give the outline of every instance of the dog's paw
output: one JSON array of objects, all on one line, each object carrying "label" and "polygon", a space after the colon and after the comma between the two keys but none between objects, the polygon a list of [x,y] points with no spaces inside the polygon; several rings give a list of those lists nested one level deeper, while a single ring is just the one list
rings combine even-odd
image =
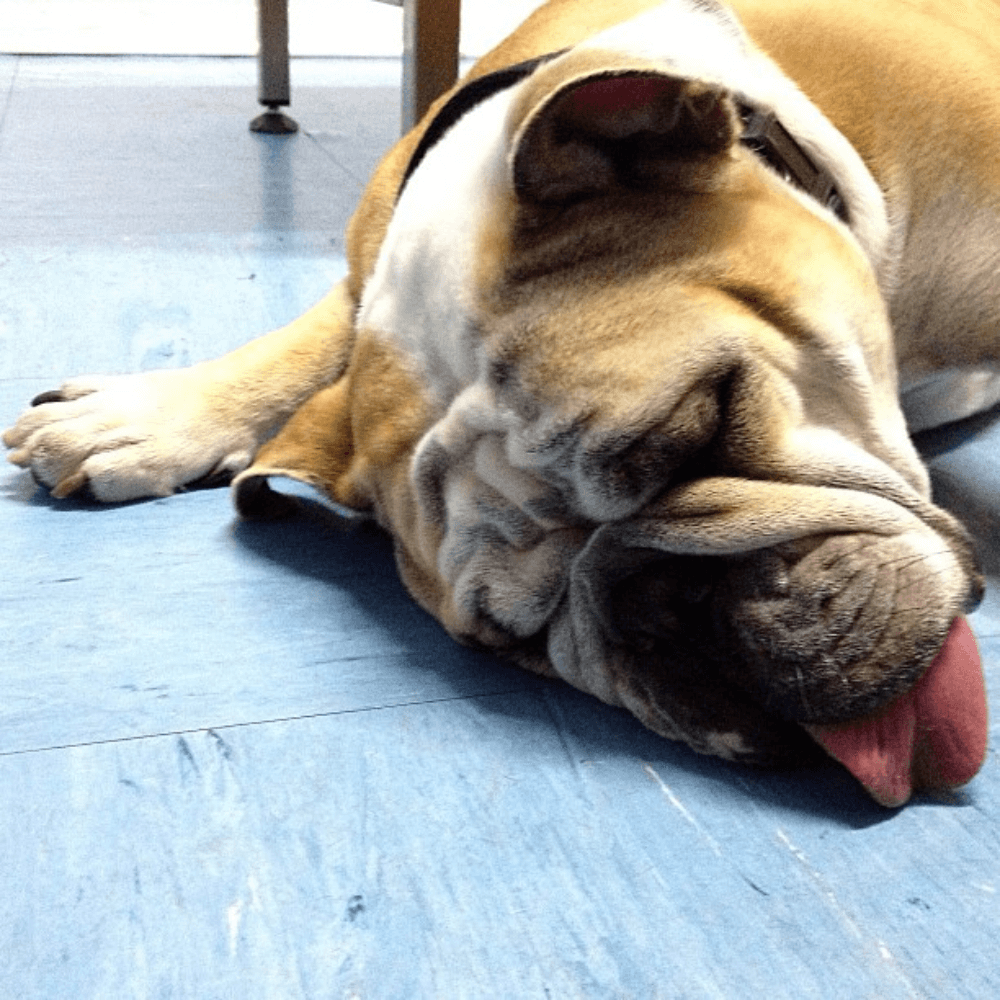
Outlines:
[{"label": "dog's paw", "polygon": [[183,486],[200,480],[229,477],[249,465],[258,443],[252,430],[232,419],[197,367],[117,376],[89,376],[71,380],[55,391],[42,393],[32,401],[32,405],[2,437],[11,462],[29,471],[59,499],[86,488],[100,502],[120,502],[147,496],[166,496]]}]

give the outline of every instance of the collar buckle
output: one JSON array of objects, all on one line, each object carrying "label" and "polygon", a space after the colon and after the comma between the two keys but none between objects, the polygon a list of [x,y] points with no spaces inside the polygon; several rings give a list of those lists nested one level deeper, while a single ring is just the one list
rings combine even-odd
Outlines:
[{"label": "collar buckle", "polygon": [[842,221],[847,222],[848,218],[846,207],[831,174],[814,163],[793,138],[774,114],[741,103],[737,108],[745,127],[740,141],[764,160],[782,176],[836,214]]}]

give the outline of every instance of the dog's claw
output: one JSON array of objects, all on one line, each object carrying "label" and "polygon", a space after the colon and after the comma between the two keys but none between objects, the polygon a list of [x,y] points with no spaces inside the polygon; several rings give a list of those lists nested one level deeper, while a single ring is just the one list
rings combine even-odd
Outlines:
[{"label": "dog's claw", "polygon": [[211,489],[227,487],[231,484],[234,477],[234,472],[226,467],[217,466],[205,474],[179,486],[182,491]]},{"label": "dog's claw", "polygon": [[29,404],[33,407],[48,403],[65,402],[67,399],[66,395],[60,390],[49,390],[36,395]]},{"label": "dog's claw", "polygon": [[82,490],[89,485],[88,476],[82,471],[78,471],[64,478],[55,485],[51,490],[51,496],[56,499],[64,499]]}]

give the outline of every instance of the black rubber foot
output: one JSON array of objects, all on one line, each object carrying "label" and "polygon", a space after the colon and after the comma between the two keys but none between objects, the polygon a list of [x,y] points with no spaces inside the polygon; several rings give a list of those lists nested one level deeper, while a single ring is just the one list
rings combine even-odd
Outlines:
[{"label": "black rubber foot", "polygon": [[269,134],[289,134],[297,132],[299,126],[293,119],[274,109],[265,112],[252,120],[249,126],[250,131]]}]

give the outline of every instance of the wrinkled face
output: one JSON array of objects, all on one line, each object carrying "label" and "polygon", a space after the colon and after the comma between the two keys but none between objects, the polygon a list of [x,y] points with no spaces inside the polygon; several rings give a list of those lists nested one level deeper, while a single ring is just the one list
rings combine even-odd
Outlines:
[{"label": "wrinkled face", "polygon": [[[770,716],[803,723],[839,723],[871,712],[911,686],[941,647],[954,617],[978,601],[979,578],[964,531],[928,501],[925,473],[906,436],[897,410],[891,340],[878,293],[859,253],[841,234],[734,163],[727,191],[691,195],[625,190],[598,194],[557,210],[522,204],[504,277],[491,292],[483,328],[492,358],[492,390],[499,408],[518,413],[522,426],[516,451],[507,437],[507,459],[545,482],[531,501],[541,510],[559,510],[595,527],[585,557],[574,564],[568,595],[588,604],[574,616],[599,620],[623,670],[675,720],[684,713],[703,734],[741,733],[727,742],[747,748],[771,744]],[[676,706],[679,673],[691,704]],[[768,719],[746,708],[745,695]]]},{"label": "wrinkled face", "polygon": [[[407,528],[394,526],[409,587],[458,638],[501,649],[529,667],[551,671],[703,752],[754,760],[779,760],[802,752],[803,725],[820,728],[874,715],[915,684],[944,645],[955,619],[979,599],[980,580],[965,532],[930,501],[926,474],[908,439],[898,406],[891,332],[869,264],[846,229],[774,175],[737,143],[737,121],[729,95],[721,90],[646,72],[580,74],[555,85],[540,72],[512,98],[495,99],[452,131],[467,131],[462,147],[447,137],[405,189],[359,317],[359,329],[391,345],[421,384],[429,419],[410,466]],[[456,166],[447,155],[480,141],[478,166]]]}]

